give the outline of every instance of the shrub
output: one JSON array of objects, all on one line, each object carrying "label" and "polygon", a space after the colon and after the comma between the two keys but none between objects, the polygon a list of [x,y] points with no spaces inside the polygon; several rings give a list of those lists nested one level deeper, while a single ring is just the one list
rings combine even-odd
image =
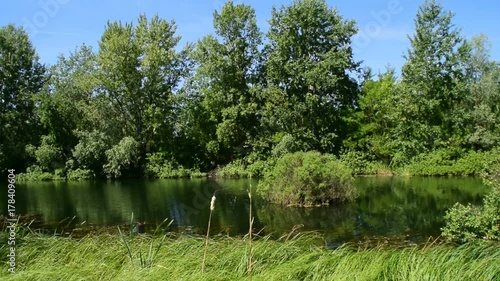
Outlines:
[{"label": "shrub", "polygon": [[108,177],[113,178],[119,178],[125,170],[129,170],[138,162],[139,154],[139,144],[134,138],[130,137],[125,137],[116,145],[115,145],[110,149],[105,152],[107,158],[107,162],[104,166],[104,170]]},{"label": "shrub", "polygon": [[87,169],[77,169],[75,170],[70,170],[67,175],[67,179],[70,180],[84,180],[93,179],[95,178],[95,174],[91,170]]},{"label": "shrub", "polygon": [[478,207],[470,205],[465,206],[457,203],[449,210],[445,216],[446,225],[442,228],[443,236],[449,241],[453,241],[462,243],[472,241],[477,239],[496,240],[500,240],[500,174],[499,176],[500,165],[496,165],[490,172],[493,174],[490,179],[485,179],[486,183],[491,187],[491,191],[486,195],[483,201],[483,206]]},{"label": "shrub", "polygon": [[145,171],[147,176],[153,178],[194,178],[205,177],[207,173],[203,173],[196,169],[187,169],[180,165],[174,160],[171,160],[165,153],[159,152],[157,153],[148,154],[147,159],[148,160]]},{"label": "shrub", "polygon": [[222,178],[247,178],[251,176],[254,177],[263,177],[266,171],[268,171],[273,167],[276,159],[272,157],[267,160],[256,159],[252,157],[246,157],[243,159],[238,159],[230,163],[225,166],[218,168],[216,176]]},{"label": "shrub", "polygon": [[63,179],[63,178],[55,174],[49,173],[50,172],[45,172],[38,166],[32,166],[27,169],[26,173],[22,173],[18,174],[17,179],[17,180],[22,181],[44,181],[59,180]]},{"label": "shrub", "polygon": [[45,171],[53,171],[58,168],[62,166],[63,160],[62,162],[63,156],[62,150],[56,143],[56,138],[52,135],[47,135],[41,137],[41,144],[38,148],[34,149],[33,147],[26,147],[27,154],[34,154],[37,163],[40,168]]},{"label": "shrub", "polygon": [[75,131],[76,136],[79,138],[79,142],[74,148],[72,152],[73,156],[77,162],[80,167],[84,169],[89,169],[98,174],[101,174],[102,170],[102,163],[104,163],[106,159],[105,151],[109,149],[110,145],[109,146],[110,141],[108,136],[104,133],[96,130],[90,132],[86,131]]},{"label": "shrub", "polygon": [[355,175],[373,175],[382,174],[386,175],[388,174],[392,174],[389,168],[381,162],[374,159],[374,157],[371,157],[366,153],[359,151],[350,150],[340,155],[340,161],[345,165],[351,169]]},{"label": "shrub", "polygon": [[246,168],[246,166],[243,161],[244,160],[238,159],[224,166],[217,169],[217,177],[224,178],[245,178],[249,176],[249,172]]},{"label": "shrub", "polygon": [[274,136],[275,141],[277,141],[276,145],[272,149],[271,153],[273,157],[278,158],[286,154],[301,151],[301,148],[296,138],[289,134],[285,134],[279,133]]},{"label": "shrub", "polygon": [[500,160],[500,148],[497,148],[490,151],[482,152],[471,151],[465,154],[451,149],[440,149],[432,152],[419,155],[414,158],[404,169],[410,174],[424,176],[461,176],[478,175],[484,172],[487,167]]},{"label": "shrub", "polygon": [[266,172],[270,171],[274,165],[274,161],[275,162],[273,158],[271,158],[266,161],[262,160],[258,160],[253,163],[248,165],[247,169],[250,174],[254,177],[263,177]]},{"label": "shrub", "polygon": [[292,154],[286,154],[278,159],[274,168],[265,173],[264,180],[260,182],[257,190],[261,196],[270,202],[285,205],[298,205],[302,206],[324,204],[335,202],[340,202],[353,199],[355,195],[355,191],[352,182],[352,171],[332,155],[326,154],[323,155],[318,152],[297,152]]}]

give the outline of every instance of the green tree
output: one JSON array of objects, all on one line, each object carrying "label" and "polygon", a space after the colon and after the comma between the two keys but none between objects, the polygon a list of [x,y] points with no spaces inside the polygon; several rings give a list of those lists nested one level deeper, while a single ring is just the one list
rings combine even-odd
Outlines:
[{"label": "green tree", "polygon": [[358,32],[353,20],[346,20],[322,0],[303,0],[294,2],[289,6],[283,6],[279,9],[273,8],[268,36],[269,42],[266,48],[268,56],[266,68],[268,87],[266,93],[266,106],[264,117],[273,128],[277,137],[281,131],[291,135],[303,150],[318,150],[322,152],[338,153],[344,140],[349,133],[349,129],[344,119],[357,103],[358,84],[350,75],[358,72],[359,63],[354,61],[350,38]]},{"label": "green tree", "polygon": [[106,152],[110,147],[111,140],[109,136],[102,132],[97,130],[92,131],[75,131],[76,136],[79,138],[79,141],[72,151],[73,157],[76,161],[76,163],[72,163],[74,167],[68,167],[74,169],[75,167],[87,170],[91,170],[95,175],[103,175],[103,166],[106,161]]},{"label": "green tree", "polygon": [[402,69],[402,86],[399,90],[398,104],[401,109],[400,121],[397,125],[394,133],[399,145],[398,150],[402,152],[406,158],[441,146],[459,146],[463,143],[464,114],[462,104],[467,92],[465,70],[465,63],[469,54],[469,48],[460,34],[460,30],[454,27],[452,20],[453,14],[444,10],[442,6],[435,1],[427,0],[419,9],[415,19],[415,33],[410,39],[411,47],[405,57],[406,61]]},{"label": "green tree", "polygon": [[29,39],[28,35],[24,30],[13,25],[9,25],[0,28],[0,173],[4,173],[8,169],[24,170],[27,165],[27,157],[25,149],[27,145],[36,145],[42,132],[39,118],[35,111],[34,96],[42,90],[46,79],[46,68],[38,62],[38,57]]},{"label": "green tree", "polygon": [[472,51],[467,64],[468,65],[470,84],[470,94],[465,102],[469,117],[468,124],[466,131],[466,142],[469,147],[476,149],[490,149],[497,145],[500,141],[500,75],[500,64],[491,60],[490,53],[491,43],[484,34],[473,38],[469,43]]},{"label": "green tree", "polygon": [[387,164],[389,164],[395,152],[392,130],[397,122],[398,113],[394,98],[396,93],[397,87],[395,73],[394,69],[388,69],[386,73],[380,74],[377,80],[368,79],[363,85],[359,101],[359,110],[355,112],[354,122],[358,124],[358,130],[348,140],[348,146],[352,149],[364,151],[368,152]]},{"label": "green tree", "polygon": [[259,47],[262,43],[262,35],[257,25],[254,8],[243,4],[235,5],[231,0],[225,4],[220,12],[214,11],[214,27],[216,36],[208,35],[198,42],[195,54],[195,59],[199,65],[195,78],[198,88],[199,100],[209,122],[206,127],[206,133],[210,139],[206,144],[207,150],[219,161],[226,162],[236,157],[242,157],[249,153],[252,139],[257,135],[259,127],[259,119],[257,111],[259,107],[259,73],[261,58]]},{"label": "green tree", "polygon": [[136,26],[130,23],[113,22],[108,24],[99,44],[100,49],[97,58],[99,69],[99,78],[103,93],[111,104],[114,112],[116,112],[115,120],[120,120],[122,130],[118,135],[119,139],[128,136],[133,137],[139,144],[141,159],[145,159],[145,154],[151,151],[164,150],[173,150],[172,141],[175,131],[175,110],[174,96],[181,81],[187,74],[189,64],[187,59],[188,47],[179,52],[175,49],[181,37],[175,36],[176,26],[174,22],[168,22],[155,15],[149,22],[145,16],[141,15]]},{"label": "green tree", "polygon": [[[112,126],[112,114],[106,116],[105,113],[111,111],[110,108],[99,108],[98,104],[99,96],[99,86],[97,78],[97,65],[96,56],[90,47],[83,45],[74,52],[71,53],[68,58],[62,55],[59,57],[58,61],[50,70],[49,90],[38,95],[39,106],[37,111],[41,118],[41,122],[46,130],[55,137],[55,142],[61,146],[67,158],[71,156],[71,151],[78,142],[78,136],[73,132],[76,130],[92,130],[92,128],[104,129],[104,121],[108,126],[116,128],[118,126]],[[112,131],[109,131],[110,135],[114,135]]]},{"label": "green tree", "polygon": [[55,137],[52,135],[45,135],[41,137],[41,143],[36,149],[33,145],[28,145],[26,149],[30,156],[34,157],[36,161],[35,167],[39,167],[42,171],[47,172],[53,172],[57,169],[62,169],[64,166],[64,159],[62,150],[56,141]]},{"label": "green tree", "polygon": [[104,166],[104,170],[108,178],[119,178],[123,176],[130,177],[137,176],[138,167],[136,166],[139,164],[141,155],[140,157],[139,153],[140,145],[133,137],[128,136],[123,138],[120,142],[105,152],[107,160],[106,164]]}]

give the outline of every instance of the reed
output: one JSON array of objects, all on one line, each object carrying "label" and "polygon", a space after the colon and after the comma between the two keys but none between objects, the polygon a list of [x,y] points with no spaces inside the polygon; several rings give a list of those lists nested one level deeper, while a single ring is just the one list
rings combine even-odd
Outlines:
[{"label": "reed", "polygon": [[203,258],[202,265],[202,273],[206,272],[205,271],[206,262],[206,258],[208,247],[209,236],[210,232],[211,220],[213,212],[215,208],[215,199],[216,201],[215,193],[212,197],[210,207],[210,212],[207,229],[207,233],[205,239],[205,245]]},{"label": "reed", "polygon": [[252,178],[252,174],[249,175],[249,180],[250,180],[248,193],[249,199],[249,223],[248,242],[249,244],[248,249],[249,247],[247,258],[248,258],[247,273],[249,275],[251,275],[252,271],[252,254],[253,256],[252,250],[252,246],[253,234],[252,236],[253,230],[253,223],[254,219],[252,213],[252,181],[251,183]]}]

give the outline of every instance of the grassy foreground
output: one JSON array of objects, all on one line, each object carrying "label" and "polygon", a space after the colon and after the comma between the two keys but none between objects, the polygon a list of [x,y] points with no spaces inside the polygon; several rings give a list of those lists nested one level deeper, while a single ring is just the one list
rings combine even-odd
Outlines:
[{"label": "grassy foreground", "polygon": [[[204,239],[184,236],[165,239],[162,244],[161,238],[136,237],[128,242],[129,250],[117,235],[102,234],[95,236],[88,236],[78,240],[68,238],[35,236],[29,235],[20,239],[17,248],[17,269],[15,274],[8,273],[5,261],[7,250],[6,245],[0,248],[2,259],[0,280],[257,280],[500,280],[500,248],[498,243],[488,243],[468,244],[460,246],[440,245],[427,247],[358,249],[353,246],[346,246],[333,250],[323,247],[316,236],[307,235],[292,239],[275,241],[264,238],[253,242],[253,267],[251,277],[247,275],[247,242],[243,239],[220,238],[210,240],[205,274],[201,270]],[[150,254],[161,244],[156,256]]]}]

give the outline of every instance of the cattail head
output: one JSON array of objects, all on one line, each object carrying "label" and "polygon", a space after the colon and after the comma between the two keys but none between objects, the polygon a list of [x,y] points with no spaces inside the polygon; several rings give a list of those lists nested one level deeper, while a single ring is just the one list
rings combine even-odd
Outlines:
[{"label": "cattail head", "polygon": [[215,202],[216,198],[214,194],[211,200],[210,209],[212,212],[215,208]]}]

